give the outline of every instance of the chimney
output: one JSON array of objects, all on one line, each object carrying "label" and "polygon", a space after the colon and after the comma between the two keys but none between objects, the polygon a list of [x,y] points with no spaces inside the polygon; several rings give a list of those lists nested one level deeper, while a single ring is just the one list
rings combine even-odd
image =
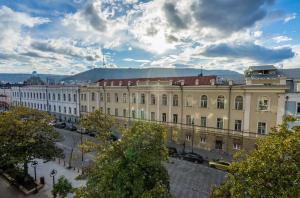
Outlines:
[{"label": "chimney", "polygon": [[231,87],[233,84],[233,80],[229,80],[228,82]]},{"label": "chimney", "polygon": [[119,86],[122,86],[122,81],[119,81]]}]

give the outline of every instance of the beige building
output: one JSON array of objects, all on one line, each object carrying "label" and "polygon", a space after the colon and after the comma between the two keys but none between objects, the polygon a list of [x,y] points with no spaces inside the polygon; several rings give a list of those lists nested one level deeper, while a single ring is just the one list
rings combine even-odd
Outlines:
[{"label": "beige building", "polygon": [[136,79],[101,80],[94,84],[87,85],[80,88],[80,111],[83,116],[98,109],[104,113],[113,115],[127,126],[134,120],[143,120],[157,122],[165,124],[169,128],[168,137],[169,141],[194,147],[208,150],[217,149],[224,152],[233,153],[237,150],[241,149],[250,150],[254,147],[256,138],[270,133],[272,127],[281,122],[282,117],[284,113],[284,94],[286,90],[285,81],[279,77],[275,79],[261,79],[248,77],[245,84],[235,84],[231,81],[226,82],[222,82],[214,76],[195,76],[191,77],[144,78]]}]

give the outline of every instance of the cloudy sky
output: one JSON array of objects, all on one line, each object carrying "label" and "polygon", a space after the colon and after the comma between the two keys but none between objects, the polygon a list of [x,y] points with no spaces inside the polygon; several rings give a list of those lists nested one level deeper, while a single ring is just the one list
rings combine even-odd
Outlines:
[{"label": "cloudy sky", "polygon": [[0,0],[0,72],[29,73],[35,69],[39,73],[66,74],[72,74],[96,67],[103,67],[103,58],[106,67],[130,67],[134,68],[153,67],[203,67],[207,69],[229,69],[237,71],[241,71],[250,65],[271,64],[288,68],[300,67],[300,0],[294,0],[145,0],[141,1],[137,0]]}]

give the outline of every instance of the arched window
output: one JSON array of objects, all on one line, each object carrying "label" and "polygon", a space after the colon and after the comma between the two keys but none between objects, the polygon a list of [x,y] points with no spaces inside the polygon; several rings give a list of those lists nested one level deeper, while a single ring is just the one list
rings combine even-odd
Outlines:
[{"label": "arched window", "polygon": [[218,96],[217,101],[217,108],[220,109],[224,109],[225,103],[225,97],[223,96]]},{"label": "arched window", "polygon": [[206,95],[202,95],[201,98],[200,104],[201,108],[207,108],[208,98]]},{"label": "arched window", "polygon": [[173,95],[173,106],[178,106],[178,95]]},{"label": "arched window", "polygon": [[235,109],[238,110],[243,110],[243,97],[241,96],[237,96],[235,99]]},{"label": "arched window", "polygon": [[162,96],[162,105],[165,105],[166,107],[167,103],[167,96],[168,95],[164,94]]},{"label": "arched window", "polygon": [[270,104],[269,99],[267,96],[261,96],[260,98],[259,96],[258,105],[258,110],[262,111],[266,111],[269,110],[269,102]]},{"label": "arched window", "polygon": [[156,99],[154,94],[151,94],[151,105],[155,105],[156,103]]}]

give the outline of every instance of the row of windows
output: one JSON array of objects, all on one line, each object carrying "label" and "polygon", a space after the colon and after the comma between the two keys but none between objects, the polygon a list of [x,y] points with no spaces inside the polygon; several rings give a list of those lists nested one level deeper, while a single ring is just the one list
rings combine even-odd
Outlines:
[{"label": "row of windows", "polygon": [[[215,149],[219,149],[222,150],[223,148],[224,143],[223,142],[222,140],[216,140],[215,143]],[[238,150],[240,150],[242,146],[241,142],[237,141],[234,141],[232,145],[233,149]],[[198,143],[202,144],[206,144],[207,140],[205,136],[201,136],[200,138],[200,142]],[[185,140],[189,142],[192,141],[192,135],[190,134],[188,134],[185,136]]]},{"label": "row of windows", "polygon": [[[18,97],[30,99],[41,99],[45,100],[46,98],[46,93],[42,93],[28,92],[20,92],[20,95],[19,92],[13,92],[13,96],[16,97]],[[62,94],[62,99],[60,93],[57,94],[53,93],[48,93],[48,99],[51,100],[56,101],[54,100],[61,101],[61,98],[63,101],[67,101],[72,102],[70,101],[76,102],[77,100],[77,94],[73,94],[73,100],[71,94]]]}]

